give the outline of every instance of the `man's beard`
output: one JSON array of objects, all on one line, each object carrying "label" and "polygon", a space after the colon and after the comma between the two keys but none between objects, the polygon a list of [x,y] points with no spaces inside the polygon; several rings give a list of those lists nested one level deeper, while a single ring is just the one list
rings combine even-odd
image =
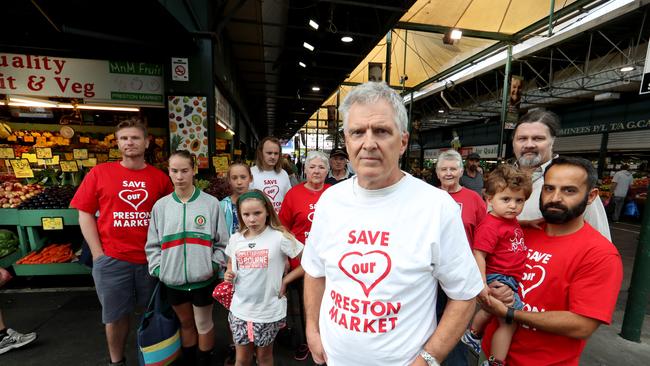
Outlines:
[{"label": "man's beard", "polygon": [[518,163],[520,167],[525,167],[523,168],[532,167],[537,167],[541,165],[542,161],[542,156],[538,152],[534,152],[535,156],[531,158],[525,158],[526,154],[522,154],[522,156],[518,159]]},{"label": "man's beard", "polygon": [[[576,206],[570,208],[562,204],[550,202],[543,206],[541,195],[540,198],[540,204],[542,215],[546,222],[553,224],[564,224],[582,215],[586,209],[587,203],[588,205],[589,194],[587,193],[582,201]],[[562,211],[549,210],[549,208],[556,208]]]},{"label": "man's beard", "polygon": [[468,171],[472,172],[476,172],[477,170],[477,166],[475,165],[468,165],[467,168]]}]

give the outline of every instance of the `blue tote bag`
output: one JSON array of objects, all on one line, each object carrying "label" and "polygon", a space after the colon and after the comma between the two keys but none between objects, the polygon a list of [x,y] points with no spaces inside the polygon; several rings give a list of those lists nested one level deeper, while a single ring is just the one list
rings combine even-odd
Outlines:
[{"label": "blue tote bag", "polygon": [[180,355],[181,351],[180,328],[180,324],[176,315],[171,307],[161,299],[161,285],[159,282],[153,293],[139,327],[137,331],[137,340],[140,366],[164,366],[172,364]]}]

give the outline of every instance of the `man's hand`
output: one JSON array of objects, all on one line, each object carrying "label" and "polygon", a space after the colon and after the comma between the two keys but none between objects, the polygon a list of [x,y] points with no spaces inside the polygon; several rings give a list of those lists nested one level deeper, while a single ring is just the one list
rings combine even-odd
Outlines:
[{"label": "man's hand", "polygon": [[311,329],[307,329],[306,334],[308,345],[313,359],[315,364],[321,365],[327,363],[327,356],[323,348],[319,332]]},{"label": "man's hand", "polygon": [[488,303],[484,303],[481,305],[482,309],[493,315],[494,315],[500,318],[504,318],[506,315],[508,307],[502,302],[495,298],[494,298]]},{"label": "man's hand", "polygon": [[530,220],[520,220],[518,221],[521,227],[527,227],[539,229],[541,230],[542,229],[541,224],[545,222],[546,221],[542,218],[538,218],[540,219]]},{"label": "man's hand", "polygon": [[492,281],[489,286],[489,292],[492,297],[499,300],[506,305],[510,306],[514,305],[514,291],[508,286],[498,281]]}]

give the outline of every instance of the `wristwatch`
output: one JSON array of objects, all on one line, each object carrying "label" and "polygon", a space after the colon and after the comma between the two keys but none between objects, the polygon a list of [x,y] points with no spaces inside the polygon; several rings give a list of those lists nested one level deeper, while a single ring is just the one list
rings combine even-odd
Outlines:
[{"label": "wristwatch", "polygon": [[440,366],[440,365],[434,357],[430,354],[424,350],[421,350],[419,354],[419,356],[423,358],[427,364],[429,366]]},{"label": "wristwatch", "polygon": [[515,309],[512,307],[508,307],[505,318],[505,323],[508,324],[512,324],[514,320],[514,315]]}]

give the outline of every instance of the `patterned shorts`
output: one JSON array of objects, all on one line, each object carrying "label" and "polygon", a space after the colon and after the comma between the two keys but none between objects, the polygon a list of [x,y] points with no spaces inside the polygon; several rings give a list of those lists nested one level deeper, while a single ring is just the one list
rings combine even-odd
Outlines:
[{"label": "patterned shorts", "polygon": [[228,316],[231,331],[233,335],[233,340],[236,345],[246,345],[252,342],[258,347],[265,347],[271,345],[276,337],[279,331],[285,324],[285,318],[279,321],[268,323],[257,323],[243,320],[236,317],[230,312]]}]

